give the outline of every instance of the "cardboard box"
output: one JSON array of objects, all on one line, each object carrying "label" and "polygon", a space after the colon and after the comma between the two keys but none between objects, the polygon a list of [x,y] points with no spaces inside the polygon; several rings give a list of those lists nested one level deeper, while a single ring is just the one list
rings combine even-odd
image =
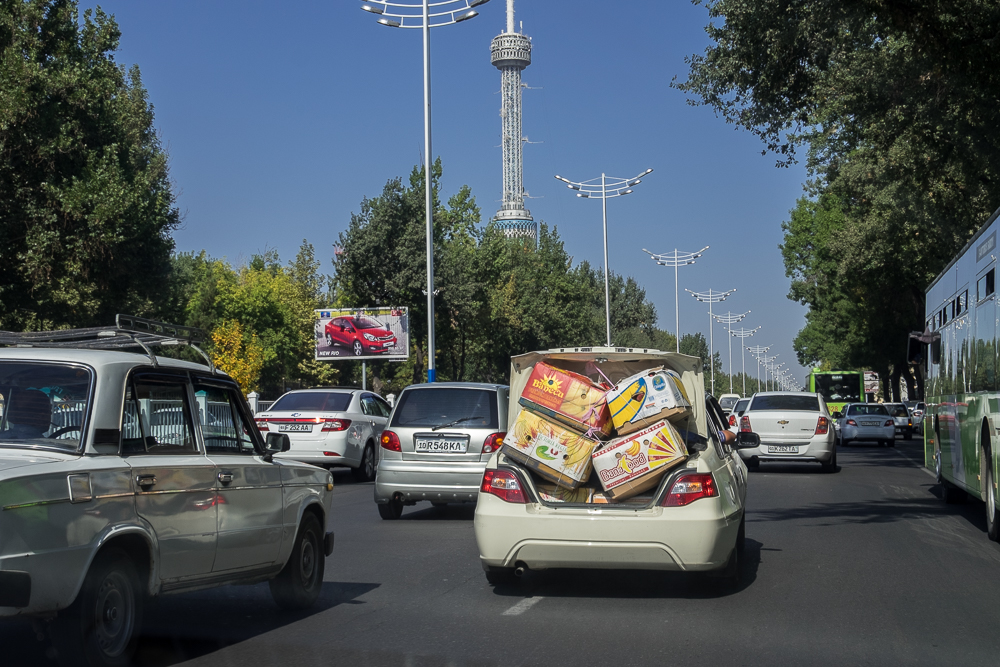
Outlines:
[{"label": "cardboard box", "polygon": [[634,496],[657,485],[664,474],[687,459],[688,452],[684,442],[670,422],[664,420],[653,426],[627,436],[614,439],[592,455],[594,469],[607,496],[613,500],[618,501]]},{"label": "cardboard box", "polygon": [[575,489],[588,479],[592,470],[591,455],[599,443],[575,431],[527,410],[522,410],[511,430],[505,438],[501,452],[509,458],[527,467],[545,479],[566,488]]},{"label": "cardboard box", "polygon": [[519,405],[577,431],[605,438],[610,437],[612,429],[611,418],[605,397],[609,387],[602,387],[583,375],[558,369],[543,362],[535,364],[519,399]]},{"label": "cardboard box", "polygon": [[619,436],[628,434],[651,426],[662,420],[680,421],[689,415],[691,406],[678,375],[657,367],[632,376],[622,381],[607,394],[607,401],[610,409],[613,424]]}]

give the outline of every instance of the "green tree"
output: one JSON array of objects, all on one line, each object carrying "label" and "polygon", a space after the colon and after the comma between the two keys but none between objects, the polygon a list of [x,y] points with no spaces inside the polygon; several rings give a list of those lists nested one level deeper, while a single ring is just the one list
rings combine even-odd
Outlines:
[{"label": "green tree", "polygon": [[141,315],[156,314],[169,286],[171,233],[180,222],[168,176],[167,158],[153,126],[153,112],[136,66],[127,70],[113,61],[121,34],[114,20],[99,9],[85,12],[81,21],[74,0],[3,0],[0,9],[0,328],[45,328],[109,324],[115,312],[126,311]]}]

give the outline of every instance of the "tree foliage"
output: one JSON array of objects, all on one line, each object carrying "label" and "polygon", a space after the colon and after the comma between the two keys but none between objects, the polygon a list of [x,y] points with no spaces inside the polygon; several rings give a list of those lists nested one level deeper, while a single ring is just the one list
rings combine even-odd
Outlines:
[{"label": "tree foliage", "polygon": [[245,394],[258,390],[261,373],[264,365],[264,349],[255,333],[245,334],[242,324],[237,320],[223,320],[212,330],[211,337],[213,350],[211,356],[214,364],[237,382]]},{"label": "tree foliage", "polygon": [[153,112],[136,66],[128,70],[113,61],[121,33],[114,21],[100,10],[84,12],[82,23],[72,0],[3,0],[0,4],[0,328],[49,328],[106,324],[118,310],[142,315],[154,313],[167,285],[173,244],[170,234],[179,222],[168,175],[167,158],[153,127]]}]

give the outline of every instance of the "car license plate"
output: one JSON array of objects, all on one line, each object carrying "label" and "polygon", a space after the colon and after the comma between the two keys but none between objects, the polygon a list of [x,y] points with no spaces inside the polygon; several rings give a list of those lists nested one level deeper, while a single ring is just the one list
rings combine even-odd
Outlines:
[{"label": "car license plate", "polygon": [[792,453],[797,454],[799,449],[798,446],[769,446],[769,453]]},{"label": "car license plate", "polygon": [[862,426],[868,426],[870,427],[879,426],[879,422],[871,421],[867,421],[869,422],[860,422],[861,427]]},{"label": "car license plate", "polygon": [[278,432],[311,432],[313,424],[279,424]]},{"label": "car license plate", "polygon": [[384,348],[388,349],[393,348],[397,345],[393,342],[387,342],[385,343],[384,344]]},{"label": "car license plate", "polygon": [[435,439],[415,438],[415,451],[419,453],[467,453],[468,441],[464,439],[460,440],[454,439]]}]

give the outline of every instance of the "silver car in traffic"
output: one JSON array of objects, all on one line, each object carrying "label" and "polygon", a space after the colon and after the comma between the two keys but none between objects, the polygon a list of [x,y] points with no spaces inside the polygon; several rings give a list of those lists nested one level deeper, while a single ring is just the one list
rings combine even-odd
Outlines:
[{"label": "silver car in traffic", "polygon": [[846,405],[838,420],[840,443],[843,447],[855,441],[875,441],[881,446],[894,446],[896,429],[895,422],[884,405],[876,403],[856,403]]},{"label": "silver car in traffic", "polygon": [[410,386],[401,393],[392,412],[387,429],[383,431],[380,440],[381,452],[375,480],[375,501],[382,519],[398,519],[404,505],[413,505],[419,501],[429,501],[436,506],[454,502],[476,502],[487,461],[502,446],[508,419],[509,388],[505,385],[476,383],[437,382]]}]

